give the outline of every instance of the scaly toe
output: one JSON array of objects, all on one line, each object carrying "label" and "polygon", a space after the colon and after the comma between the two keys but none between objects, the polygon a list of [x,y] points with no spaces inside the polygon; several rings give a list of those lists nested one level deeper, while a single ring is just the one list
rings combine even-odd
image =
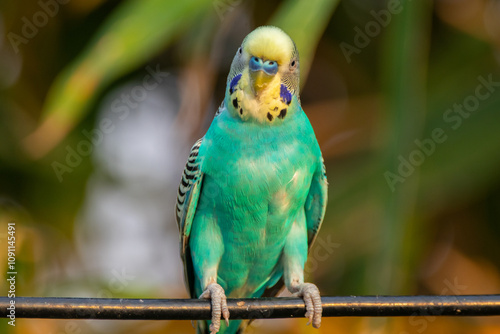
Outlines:
[{"label": "scaly toe", "polygon": [[306,307],[306,311],[305,315],[308,319],[308,326],[311,322],[314,328],[319,328],[321,324],[322,308],[321,298],[319,292],[318,288],[313,284],[309,283],[303,283],[299,288],[298,295],[302,297],[304,301]]},{"label": "scaly toe", "polygon": [[200,295],[200,298],[204,298],[211,299],[212,315],[211,323],[209,328],[211,333],[212,334],[218,333],[220,326],[221,314],[225,320],[228,326],[229,313],[225,293],[223,289],[219,284],[215,283],[210,283],[207,287],[205,291]]}]

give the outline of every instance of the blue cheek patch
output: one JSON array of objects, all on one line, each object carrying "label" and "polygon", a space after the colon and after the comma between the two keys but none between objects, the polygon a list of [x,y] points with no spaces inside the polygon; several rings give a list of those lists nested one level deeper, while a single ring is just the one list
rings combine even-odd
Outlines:
[{"label": "blue cheek patch", "polygon": [[290,105],[290,104],[292,100],[292,95],[285,85],[283,84],[281,84],[280,91],[280,95],[281,99],[285,104]]},{"label": "blue cheek patch", "polygon": [[231,95],[234,91],[235,86],[236,86],[241,78],[242,74],[239,74],[235,76],[231,81],[230,85],[230,89],[229,91]]}]

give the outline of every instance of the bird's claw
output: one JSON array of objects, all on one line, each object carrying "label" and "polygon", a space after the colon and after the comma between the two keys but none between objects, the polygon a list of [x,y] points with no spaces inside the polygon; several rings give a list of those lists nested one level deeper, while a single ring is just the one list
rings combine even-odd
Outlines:
[{"label": "bird's claw", "polygon": [[305,303],[306,309],[305,317],[309,319],[307,325],[312,324],[314,328],[319,328],[321,324],[322,310],[322,304],[320,294],[318,289],[315,284],[309,283],[303,283],[298,286],[298,290],[295,294],[300,297],[302,297]]},{"label": "bird's claw", "polygon": [[215,283],[212,283],[207,286],[205,291],[200,295],[200,298],[211,299],[212,314],[212,318],[210,326],[210,333],[214,334],[218,332],[220,328],[220,324],[221,316],[224,318],[227,326],[229,325],[229,309],[228,311],[226,296],[223,288],[219,284]]}]

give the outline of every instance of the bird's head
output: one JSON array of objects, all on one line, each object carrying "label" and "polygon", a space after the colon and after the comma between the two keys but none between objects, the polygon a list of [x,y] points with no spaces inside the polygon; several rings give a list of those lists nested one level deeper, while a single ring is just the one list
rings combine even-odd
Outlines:
[{"label": "bird's head", "polygon": [[244,120],[251,120],[263,123],[273,123],[283,121],[290,110],[293,101],[299,105],[299,58],[297,49],[292,39],[279,28],[271,26],[263,26],[252,31],[244,40],[241,46],[237,51],[232,63],[231,70],[227,81],[226,100],[228,108],[231,114]]}]

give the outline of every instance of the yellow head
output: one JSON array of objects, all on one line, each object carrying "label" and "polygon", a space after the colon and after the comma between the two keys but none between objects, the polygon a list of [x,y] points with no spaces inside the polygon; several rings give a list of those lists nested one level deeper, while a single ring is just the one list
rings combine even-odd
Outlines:
[{"label": "yellow head", "polygon": [[271,26],[263,26],[252,31],[245,39],[234,57],[227,83],[230,96],[229,108],[243,120],[255,120],[261,122],[274,122],[278,119],[283,120],[286,116],[288,108],[295,94],[298,99],[299,76],[299,60],[297,48],[291,38],[279,28]]}]

